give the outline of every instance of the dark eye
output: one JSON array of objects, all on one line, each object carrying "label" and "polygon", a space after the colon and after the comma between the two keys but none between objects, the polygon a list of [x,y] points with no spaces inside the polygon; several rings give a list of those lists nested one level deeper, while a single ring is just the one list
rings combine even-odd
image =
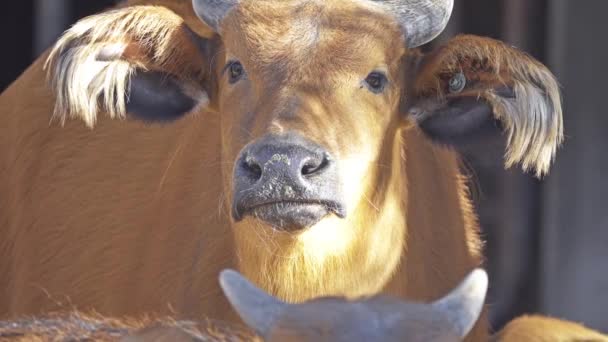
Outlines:
[{"label": "dark eye", "polygon": [[373,72],[369,74],[365,80],[365,82],[368,86],[369,90],[377,94],[382,92],[384,89],[388,81],[387,77],[383,74],[379,72]]},{"label": "dark eye", "polygon": [[236,61],[233,62],[228,65],[229,81],[231,84],[235,83],[241,79],[245,73],[244,68],[240,62]]},{"label": "dark eye", "polygon": [[465,89],[467,82],[466,76],[461,72],[459,72],[452,77],[449,82],[449,91],[452,93],[459,93]]}]

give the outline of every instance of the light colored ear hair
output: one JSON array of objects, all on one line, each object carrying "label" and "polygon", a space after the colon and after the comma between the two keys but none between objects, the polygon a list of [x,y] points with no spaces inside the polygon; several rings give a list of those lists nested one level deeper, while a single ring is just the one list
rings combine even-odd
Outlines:
[{"label": "light colored ear hair", "polygon": [[[509,82],[515,93],[515,98],[503,97],[490,93],[489,99],[493,107],[495,118],[501,122],[507,136],[507,145],[505,153],[505,167],[509,168],[519,163],[524,171],[534,171],[536,176],[540,178],[548,173],[557,151],[564,139],[561,96],[558,82],[552,73],[543,65],[525,53],[513,47],[509,47],[500,41],[484,38],[484,42],[477,44],[477,48],[462,46],[469,51],[477,51],[480,60],[487,58],[493,59],[494,72],[500,77],[506,74],[505,82]],[[484,48],[480,48],[481,43]]]},{"label": "light colored ear hair", "polygon": [[[112,10],[85,18],[66,31],[52,49],[44,66],[48,73],[48,79],[56,97],[53,119],[57,119],[63,124],[68,117],[82,119],[88,127],[94,128],[99,112],[107,112],[111,118],[124,118],[126,114],[126,99],[128,95],[130,80],[136,69],[147,70],[151,68],[176,72],[176,61],[183,60],[184,56],[190,53],[183,28],[183,19],[173,12],[163,7],[153,6],[134,6]],[[124,56],[128,52],[142,58],[128,59]],[[180,74],[185,75],[189,72],[197,74],[196,70],[182,70]],[[133,49],[137,51],[127,51]]]},{"label": "light colored ear hair", "polygon": [[563,143],[563,124],[561,98],[557,81],[551,73],[543,67],[520,70],[521,73],[515,74],[513,87],[516,98],[509,98],[493,95],[494,111],[495,117],[502,122],[507,134],[507,148],[505,154],[505,167],[509,168],[519,163],[524,171],[534,170],[537,178],[547,174],[554,159],[558,148]]}]

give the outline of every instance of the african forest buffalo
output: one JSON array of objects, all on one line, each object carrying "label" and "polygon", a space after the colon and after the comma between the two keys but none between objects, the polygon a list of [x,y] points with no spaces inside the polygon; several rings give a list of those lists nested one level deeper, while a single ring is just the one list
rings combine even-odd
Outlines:
[{"label": "african forest buffalo", "polygon": [[[2,317],[36,314],[60,308],[93,309],[104,315],[173,314],[177,318],[237,319],[215,280],[221,269],[236,268],[260,287],[288,302],[301,302],[315,297],[339,295],[351,298],[381,293],[430,302],[445,293],[482,262],[482,242],[457,153],[451,147],[492,134],[505,134],[505,166],[519,165],[540,175],[546,174],[563,137],[561,103],[557,82],[546,67],[516,49],[487,38],[460,35],[425,55],[418,47],[434,39],[444,29],[452,11],[453,0],[129,0],[108,11],[83,19],[71,28],[0,96],[0,312]],[[485,312],[469,336],[476,341],[487,336],[489,329]]]}]

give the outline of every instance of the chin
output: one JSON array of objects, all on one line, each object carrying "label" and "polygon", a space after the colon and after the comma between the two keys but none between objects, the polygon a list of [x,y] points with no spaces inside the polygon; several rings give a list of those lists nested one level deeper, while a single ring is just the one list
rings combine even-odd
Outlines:
[{"label": "chin", "polygon": [[322,204],[304,204],[306,205],[291,203],[277,203],[258,207],[251,211],[251,216],[261,221],[273,229],[278,231],[295,232],[302,232],[307,230],[314,226],[332,213]]},{"label": "chin", "polygon": [[255,206],[245,207],[237,217],[244,218],[252,218],[269,227],[274,230],[282,232],[298,233],[307,231],[321,222],[331,217],[336,217],[342,219],[346,217],[345,211],[340,203],[331,201],[282,201],[276,202],[257,204]]}]

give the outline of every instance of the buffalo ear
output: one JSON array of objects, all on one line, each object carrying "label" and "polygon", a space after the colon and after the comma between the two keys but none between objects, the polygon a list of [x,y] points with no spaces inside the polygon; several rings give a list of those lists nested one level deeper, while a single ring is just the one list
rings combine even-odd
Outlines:
[{"label": "buffalo ear", "polygon": [[209,103],[209,98],[205,91],[183,81],[170,74],[157,71],[143,72],[139,71],[131,77],[129,85],[129,92],[126,97],[126,106],[127,114],[144,121],[151,122],[167,122],[175,120],[192,111],[197,107],[206,107]]},{"label": "buffalo ear", "polygon": [[546,67],[523,52],[492,39],[465,35],[454,38],[428,55],[416,57],[417,61],[408,89],[406,111],[423,132],[434,141],[458,148],[471,143],[477,143],[502,134],[506,135],[505,168],[519,163],[524,171],[534,170],[538,177],[547,173],[558,149],[563,141],[563,124],[560,91],[556,79]]},{"label": "buffalo ear", "polygon": [[214,37],[208,39],[197,35],[186,24],[183,18],[167,8],[159,6],[131,6],[105,12],[82,19],[66,32],[53,47],[45,65],[56,99],[54,118],[63,122],[68,118],[82,119],[88,127],[93,127],[101,114],[106,114],[112,118],[124,118],[131,117],[147,121],[171,121],[193,111],[210,108],[215,87],[211,62],[218,40]]},{"label": "buffalo ear", "polygon": [[[170,122],[178,119],[190,112],[210,108],[210,96],[213,92],[211,70],[192,69],[185,73],[176,66],[168,67],[136,68],[129,79],[128,87],[125,98],[127,116],[147,122]],[[216,41],[198,36],[184,25],[182,31],[186,39],[192,44],[189,48],[193,50],[187,58],[195,65],[199,63],[201,68],[210,67],[207,61],[211,59],[213,49],[212,48]],[[144,57],[143,53],[133,48],[127,48],[120,58],[139,64]],[[193,66],[183,66],[186,71]]]}]

